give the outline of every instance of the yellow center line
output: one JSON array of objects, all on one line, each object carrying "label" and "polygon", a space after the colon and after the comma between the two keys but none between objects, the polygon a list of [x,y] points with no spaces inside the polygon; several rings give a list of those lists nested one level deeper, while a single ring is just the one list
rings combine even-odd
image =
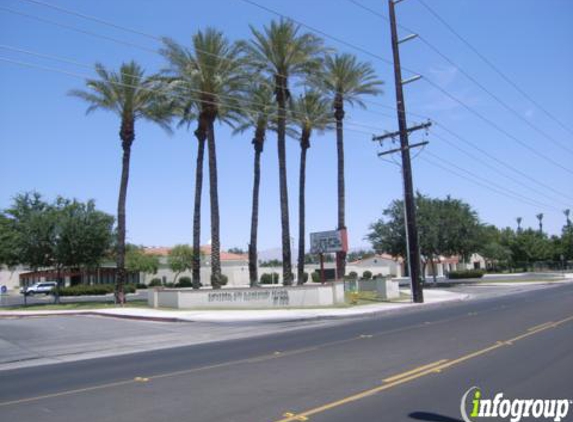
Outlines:
[{"label": "yellow center line", "polygon": [[554,324],[554,323],[550,321],[530,328],[529,327],[528,331],[536,331],[538,329],[543,328],[548,325]]},{"label": "yellow center line", "polygon": [[275,421],[278,422],[292,422],[296,421],[307,420],[309,416],[323,412],[364,398],[400,385],[413,380],[432,374],[438,373],[443,370],[471,359],[502,347],[511,345],[517,341],[546,330],[550,328],[554,328],[565,323],[573,320],[573,316],[554,322],[549,322],[536,326],[534,331],[530,329],[525,333],[508,340],[503,341],[499,341],[492,345],[450,361],[446,360],[442,363],[435,362],[395,376],[385,379],[387,383],[349,396],[342,399],[325,404],[321,406],[297,413],[288,413],[284,414],[285,418]]},{"label": "yellow center line", "polygon": [[413,374],[424,371],[424,370],[438,366],[448,361],[446,360],[448,359],[443,359],[432,363],[417,367],[409,371],[398,374],[388,378],[383,379],[384,382],[389,383]]},{"label": "yellow center line", "polygon": [[53,398],[58,397],[85,392],[90,392],[96,390],[132,384],[138,382],[134,379],[122,381],[94,386],[83,388],[65,391],[38,396],[33,397],[14,400],[0,403],[0,406],[5,406],[24,403],[34,401]]}]

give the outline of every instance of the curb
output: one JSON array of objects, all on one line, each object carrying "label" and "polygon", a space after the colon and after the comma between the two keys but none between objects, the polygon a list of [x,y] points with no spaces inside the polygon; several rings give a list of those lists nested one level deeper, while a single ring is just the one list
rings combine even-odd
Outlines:
[{"label": "curb", "polygon": [[111,318],[146,321],[157,322],[170,322],[174,323],[191,322],[213,323],[220,324],[261,323],[294,322],[367,318],[380,315],[438,306],[449,303],[465,301],[471,299],[471,295],[465,294],[465,296],[438,302],[420,304],[410,303],[404,304],[412,306],[406,306],[390,309],[378,309],[371,312],[356,313],[347,315],[310,315],[297,317],[281,316],[262,319],[217,320],[201,319],[193,319],[193,317],[183,318],[174,317],[115,314],[98,311],[78,311],[60,312],[56,311],[48,313],[31,313],[25,312],[14,314],[0,314],[0,319],[16,319],[36,317],[67,316],[99,316]]},{"label": "curb", "polygon": [[188,322],[179,318],[156,316],[144,316],[120,314],[112,314],[95,311],[87,311],[81,311],[59,312],[58,311],[47,313],[34,313],[30,312],[14,314],[0,314],[0,319],[19,319],[35,317],[71,316],[99,316],[113,318],[136,320],[152,321],[157,322]]}]

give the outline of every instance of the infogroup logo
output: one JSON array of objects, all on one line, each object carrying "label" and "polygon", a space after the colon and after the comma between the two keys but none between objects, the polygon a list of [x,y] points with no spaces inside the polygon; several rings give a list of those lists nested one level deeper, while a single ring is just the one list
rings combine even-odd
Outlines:
[{"label": "infogroup logo", "polygon": [[561,422],[568,414],[573,401],[569,399],[512,399],[504,398],[504,394],[500,392],[494,394],[493,399],[486,399],[482,397],[482,390],[478,387],[474,386],[467,390],[462,397],[460,409],[461,415],[465,422],[474,422],[488,418],[507,419],[512,422],[519,422],[523,420],[551,420],[555,422]]}]

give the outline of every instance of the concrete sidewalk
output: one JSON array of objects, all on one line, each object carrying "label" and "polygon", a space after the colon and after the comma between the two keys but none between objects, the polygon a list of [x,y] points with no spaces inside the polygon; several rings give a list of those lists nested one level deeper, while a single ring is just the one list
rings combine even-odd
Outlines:
[{"label": "concrete sidewalk", "polygon": [[469,299],[470,294],[458,293],[435,289],[424,290],[425,303],[421,304],[407,303],[391,303],[387,302],[368,305],[362,305],[346,308],[292,309],[254,310],[197,310],[193,311],[181,310],[171,310],[144,308],[121,308],[61,311],[57,310],[35,311],[0,311],[0,318],[10,318],[33,317],[61,315],[93,315],[142,320],[170,322],[203,322],[226,323],[251,322],[281,322],[313,320],[351,318],[367,316],[441,303]]}]

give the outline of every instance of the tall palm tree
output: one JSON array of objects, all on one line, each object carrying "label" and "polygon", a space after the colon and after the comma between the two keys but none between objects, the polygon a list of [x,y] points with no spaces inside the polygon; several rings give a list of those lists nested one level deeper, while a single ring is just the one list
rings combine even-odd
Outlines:
[{"label": "tall palm tree", "polygon": [[254,84],[252,88],[247,94],[245,108],[239,125],[235,128],[234,133],[242,133],[250,129],[254,129],[254,135],[252,141],[254,149],[254,172],[252,206],[251,224],[250,241],[248,250],[250,287],[257,286],[258,280],[257,250],[258,228],[259,198],[260,180],[260,165],[261,155],[263,151],[266,133],[269,128],[276,130],[276,103],[273,92],[271,88],[272,84],[265,80]]},{"label": "tall palm tree", "polygon": [[122,169],[118,201],[117,222],[117,274],[115,294],[116,303],[124,303],[125,299],[124,290],[124,284],[126,279],[125,260],[126,247],[125,243],[126,229],[126,202],[132,144],[135,139],[135,122],[139,119],[147,120],[157,124],[168,132],[172,132],[169,124],[171,116],[171,103],[161,89],[160,82],[156,76],[146,76],[142,67],[133,61],[121,65],[119,72],[109,71],[99,63],[94,66],[99,79],[86,79],[87,90],[71,90],[69,95],[81,98],[89,104],[86,115],[98,109],[111,111],[119,116],[121,121],[119,134],[123,151],[122,162]]},{"label": "tall palm tree", "polygon": [[521,232],[521,229],[522,217],[518,217],[516,218],[517,226],[517,232]]},{"label": "tall palm tree", "polygon": [[543,222],[544,214],[542,213],[540,213],[536,215],[537,220],[538,218],[539,224],[539,233],[542,234],[543,232]]},{"label": "tall palm tree", "polygon": [[260,32],[251,25],[251,31],[254,38],[245,44],[251,65],[274,80],[275,94],[278,107],[277,118],[277,136],[279,168],[279,175],[282,245],[283,283],[290,286],[293,281],[290,241],[290,226],[289,219],[285,140],[286,132],[287,101],[290,99],[289,78],[300,76],[305,76],[320,69],[321,63],[319,56],[325,51],[322,39],[310,33],[302,33],[299,26],[289,20],[282,19],[278,21],[273,21]]},{"label": "tall palm tree", "polygon": [[[346,230],[345,215],[345,182],[344,159],[344,139],[343,122],[345,115],[345,102],[351,106],[357,105],[365,109],[362,97],[366,95],[377,95],[381,93],[382,81],[378,79],[370,63],[364,62],[359,62],[355,56],[347,53],[327,55],[324,65],[324,73],[314,78],[316,83],[329,95],[332,101],[336,123],[337,155],[338,218],[338,230]],[[346,252],[338,252],[337,257],[337,267],[339,271],[339,278],[345,275]]]},{"label": "tall palm tree", "polygon": [[[206,139],[208,154],[210,194],[211,239],[211,286],[217,290],[222,284],[220,254],[220,228],[216,147],[214,122],[218,120],[223,123],[231,123],[237,120],[239,113],[239,106],[237,97],[241,95],[245,85],[244,62],[241,56],[241,49],[237,43],[232,43],[218,30],[208,28],[204,31],[198,31],[192,38],[192,51],[167,38],[162,39],[164,46],[160,52],[169,61],[171,74],[179,86],[175,91],[186,90],[189,98],[196,107],[198,114],[198,124],[195,134],[199,141],[199,150]],[[195,199],[194,228],[198,223],[198,214],[197,209],[200,205],[201,188],[197,186],[202,180],[202,173],[196,182]],[[202,152],[198,150],[197,168],[201,167]],[[198,271],[194,263],[194,277],[198,280]],[[194,235],[194,248],[197,252],[197,239]]]},{"label": "tall palm tree", "polygon": [[568,228],[571,224],[570,215],[570,209],[566,209],[563,211],[566,218],[566,225]]},{"label": "tall palm tree", "polygon": [[310,147],[310,141],[313,130],[321,132],[333,128],[333,120],[330,111],[330,104],[329,100],[316,91],[311,90],[297,98],[293,103],[292,112],[292,121],[297,125],[300,132],[300,146],[301,148],[300,155],[299,192],[299,243],[297,269],[297,284],[302,285],[304,281],[305,247],[305,196],[306,174],[306,161],[307,151]]},{"label": "tall palm tree", "polygon": [[200,116],[201,106],[198,100],[198,90],[194,88],[193,72],[190,71],[194,68],[194,58],[191,52],[181,49],[176,56],[179,60],[176,66],[167,70],[163,72],[172,76],[164,78],[175,100],[173,110],[174,115],[179,119],[177,128],[186,127],[187,131],[195,121],[196,127],[193,133],[197,140],[197,152],[195,172],[195,190],[194,195],[192,247],[193,254],[192,267],[192,284],[194,289],[199,289],[201,285],[201,216],[202,198],[204,155],[206,139],[206,124],[204,116]]}]

